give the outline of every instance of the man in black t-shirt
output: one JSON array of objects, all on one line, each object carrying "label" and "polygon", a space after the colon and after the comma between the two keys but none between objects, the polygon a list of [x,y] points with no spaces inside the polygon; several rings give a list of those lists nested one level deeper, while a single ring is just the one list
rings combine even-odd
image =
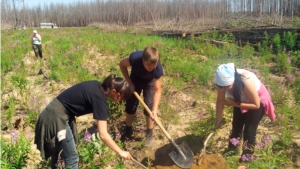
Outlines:
[{"label": "man in black t-shirt", "polygon": [[[146,125],[147,129],[146,140],[146,145],[150,144],[152,140],[152,132],[154,125],[153,119],[157,117],[158,106],[160,101],[161,95],[161,89],[163,70],[160,60],[159,62],[160,57],[157,49],[153,47],[147,47],[142,51],[136,51],[132,53],[127,57],[122,60],[119,65],[122,73],[124,77],[136,92],[140,95],[143,90],[144,101],[151,111],[150,117],[144,108],[144,113],[147,117],[146,118]],[[126,121],[125,119],[126,127],[125,132],[122,136],[122,139],[131,138],[132,132],[132,124],[134,119],[134,115],[137,109],[139,103],[136,97],[133,94],[130,99],[126,100]],[[128,67],[131,67],[130,77],[128,71]]]}]

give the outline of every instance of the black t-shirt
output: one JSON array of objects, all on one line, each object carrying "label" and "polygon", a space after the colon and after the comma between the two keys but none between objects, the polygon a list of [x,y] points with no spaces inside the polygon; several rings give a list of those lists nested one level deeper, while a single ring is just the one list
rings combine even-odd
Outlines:
[{"label": "black t-shirt", "polygon": [[156,67],[153,71],[149,72],[146,70],[143,64],[142,55],[143,57],[143,51],[138,51],[131,53],[129,57],[129,61],[132,67],[130,77],[135,79],[138,80],[146,82],[150,82],[153,78],[157,79],[163,76],[163,70],[160,60],[158,63]]},{"label": "black t-shirt", "polygon": [[93,112],[93,118],[99,120],[107,120],[108,114],[108,106],[106,97],[104,93],[101,89],[101,83],[98,81],[94,80],[92,81],[88,81],[77,84],[67,89],[57,96],[57,98],[62,104],[66,109],[70,115],[79,116],[85,115]]}]

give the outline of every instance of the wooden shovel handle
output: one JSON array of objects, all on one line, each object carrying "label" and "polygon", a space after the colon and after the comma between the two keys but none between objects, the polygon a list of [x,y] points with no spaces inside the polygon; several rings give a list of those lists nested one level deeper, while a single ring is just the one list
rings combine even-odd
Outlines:
[{"label": "wooden shovel handle", "polygon": [[[152,112],[141,98],[136,91],[135,93],[134,91],[134,94],[139,101],[140,102],[141,102],[144,108],[145,108],[149,115],[153,113]],[[159,127],[170,141],[172,140],[173,142],[173,140],[169,134],[164,128],[160,122],[155,118],[154,121],[156,122]]]}]

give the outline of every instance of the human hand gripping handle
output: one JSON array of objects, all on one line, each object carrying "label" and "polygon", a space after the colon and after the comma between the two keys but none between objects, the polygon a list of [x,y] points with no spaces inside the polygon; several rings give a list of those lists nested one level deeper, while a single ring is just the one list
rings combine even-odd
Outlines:
[{"label": "human hand gripping handle", "polygon": [[124,152],[123,150],[119,152],[119,154],[123,159],[128,160],[133,160],[133,158],[129,152],[125,151]]},{"label": "human hand gripping handle", "polygon": [[157,119],[157,112],[153,110],[151,114],[150,112],[150,117],[154,120],[156,117]]},{"label": "human hand gripping handle", "polygon": [[131,160],[138,164],[142,167],[146,169],[148,168],[146,167],[142,164],[133,158],[129,152],[125,151],[120,151],[119,154],[123,159],[127,160]]}]

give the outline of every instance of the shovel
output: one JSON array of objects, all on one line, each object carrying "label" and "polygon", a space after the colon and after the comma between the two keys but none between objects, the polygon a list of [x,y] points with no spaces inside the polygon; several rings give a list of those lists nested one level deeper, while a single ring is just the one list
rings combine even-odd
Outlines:
[{"label": "shovel", "polygon": [[208,137],[206,139],[204,143],[204,147],[202,148],[201,152],[198,157],[198,163],[196,164],[200,165],[202,160],[202,156],[206,153],[206,147],[209,140],[212,136],[214,133],[213,131],[212,133],[210,133]]},{"label": "shovel", "polygon": [[[172,151],[169,155],[171,158],[175,163],[177,165],[182,168],[191,168],[194,160],[194,157],[192,152],[188,145],[184,142],[181,143],[183,144],[177,145],[175,142],[164,128],[160,122],[156,119],[154,119],[154,120],[159,127],[163,132],[171,143],[174,145],[178,152]],[[152,113],[151,111],[138,94],[139,93],[134,92],[134,94],[136,97],[142,104],[148,113],[150,114]]]},{"label": "shovel", "polygon": [[134,159],[131,160],[133,161],[141,166],[142,168],[147,169],[149,169],[141,163]]}]

